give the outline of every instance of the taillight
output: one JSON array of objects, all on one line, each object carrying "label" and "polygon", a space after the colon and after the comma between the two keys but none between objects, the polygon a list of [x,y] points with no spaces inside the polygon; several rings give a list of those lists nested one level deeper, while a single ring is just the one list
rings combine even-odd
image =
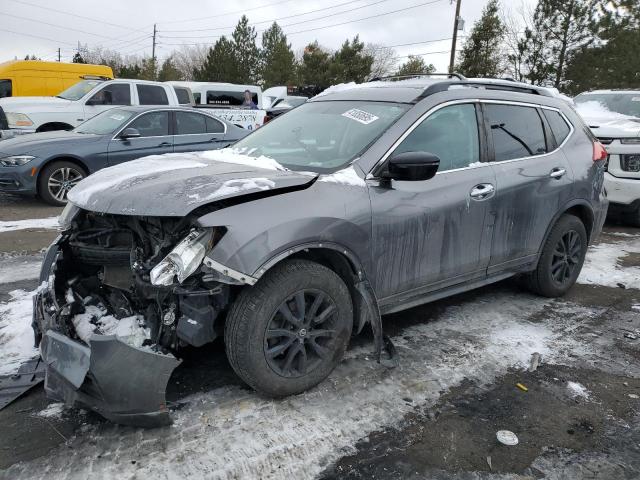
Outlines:
[{"label": "taillight", "polygon": [[593,161],[595,162],[603,160],[606,160],[608,156],[608,153],[603,145],[598,141],[597,141],[593,143]]}]

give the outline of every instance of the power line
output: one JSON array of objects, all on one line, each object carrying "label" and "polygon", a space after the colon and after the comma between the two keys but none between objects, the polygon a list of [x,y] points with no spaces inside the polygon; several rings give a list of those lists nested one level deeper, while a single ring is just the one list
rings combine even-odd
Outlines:
[{"label": "power line", "polygon": [[51,23],[31,18],[7,13],[2,11],[2,16],[12,17],[14,18],[28,21],[38,23],[56,28],[77,32],[89,35],[92,35],[112,40],[116,40],[115,38],[106,36],[100,34],[77,29],[70,27],[65,27]]},{"label": "power line", "polygon": [[60,44],[75,46],[76,45],[68,42],[61,41],[46,37],[22,32],[18,32],[6,29],[0,29],[0,31],[17,35],[26,36],[45,40]]},{"label": "power line", "polygon": [[[327,7],[322,8],[301,13],[264,21],[254,22],[249,25],[253,26],[266,23],[270,23],[291,18],[307,15],[343,6],[349,4],[360,2],[364,0],[351,0],[346,2]],[[233,29],[236,25],[220,27],[196,30],[192,29],[188,30],[164,30],[164,32],[175,33],[191,32],[210,31],[214,31],[226,29]],[[372,6],[390,0],[381,0],[371,4],[362,6],[351,10],[347,10],[342,12],[338,12],[332,15],[337,15],[359,9]],[[209,38],[207,37],[168,37],[166,38]],[[299,23],[311,22],[319,19],[311,19]],[[328,18],[326,17],[319,17],[322,18]],[[289,25],[295,25],[294,23]]]},{"label": "power line", "polygon": [[142,31],[142,29],[137,29],[116,24],[104,21],[103,19],[97,19],[85,16],[70,12],[60,10],[56,8],[52,8],[37,4],[32,3],[22,0],[10,0],[16,3],[26,5],[37,8],[50,11],[55,13],[67,15],[99,23],[103,25],[107,25],[123,29],[134,31]]},{"label": "power line", "polygon": [[[433,0],[408,7],[365,17],[342,22],[330,25],[321,26],[293,32],[285,32],[286,35],[291,35],[330,28],[334,27],[381,17],[397,13],[440,2],[445,0]],[[202,45],[213,44],[213,42],[202,42],[198,43],[165,43],[165,45]],[[335,14],[325,16],[314,19],[315,20],[319,20],[333,16],[335,16]],[[209,38],[220,38],[221,35],[208,37]],[[281,25],[284,27],[294,25],[295,24]]]},{"label": "power line", "polygon": [[250,8],[246,8],[241,10],[213,15],[209,16],[190,18],[191,19],[176,20],[164,22],[161,22],[161,24],[168,24],[185,23],[200,20],[210,19],[214,18],[218,18],[226,16],[239,14],[243,14],[247,12],[278,5],[290,2],[294,0],[281,0],[281,1]]}]

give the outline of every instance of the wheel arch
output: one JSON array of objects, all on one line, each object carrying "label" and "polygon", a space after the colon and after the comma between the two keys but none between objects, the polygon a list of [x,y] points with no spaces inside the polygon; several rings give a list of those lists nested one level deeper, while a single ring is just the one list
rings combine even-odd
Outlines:
[{"label": "wheel arch", "polygon": [[37,127],[36,133],[52,131],[63,130],[67,131],[73,129],[73,126],[65,122],[47,122]]},{"label": "wheel arch", "polygon": [[585,227],[588,243],[591,241],[592,237],[595,219],[595,215],[592,206],[585,200],[579,199],[575,199],[564,205],[556,214],[548,225],[538,252],[536,263],[542,253],[543,248],[553,227],[564,214],[570,214],[576,216],[581,220]]}]

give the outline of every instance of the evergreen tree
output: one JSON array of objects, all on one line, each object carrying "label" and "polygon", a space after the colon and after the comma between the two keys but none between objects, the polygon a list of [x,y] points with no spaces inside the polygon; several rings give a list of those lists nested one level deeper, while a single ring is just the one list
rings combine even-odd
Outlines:
[{"label": "evergreen tree", "polygon": [[325,50],[315,41],[305,47],[301,63],[299,67],[299,74],[300,80],[303,85],[312,85],[324,89],[332,85],[330,78],[329,72],[332,61],[330,53]]},{"label": "evergreen tree", "polygon": [[131,79],[140,79],[142,74],[142,70],[140,66],[136,64],[123,64],[118,67],[114,72],[118,78]]},{"label": "evergreen tree", "polygon": [[149,58],[147,59],[142,59],[140,69],[140,73],[138,78],[145,80],[157,80],[157,64],[155,58]]},{"label": "evergreen tree", "polygon": [[357,34],[352,41],[346,40],[340,49],[333,55],[330,67],[331,79],[334,84],[340,83],[353,82],[359,83],[363,82],[370,76],[373,63],[373,57],[364,52],[365,48],[364,43],[359,40],[359,36]]},{"label": "evergreen tree", "polygon": [[196,69],[193,76],[196,81],[219,82],[236,82],[238,77],[238,69],[233,42],[222,36],[208,52],[205,60],[201,67]]},{"label": "evergreen tree", "polygon": [[158,74],[158,80],[163,82],[166,81],[170,81],[183,80],[182,75],[174,63],[172,56],[168,56],[164,61]]},{"label": "evergreen tree", "polygon": [[427,64],[422,57],[413,55],[409,55],[408,60],[400,66],[399,70],[397,71],[396,75],[400,76],[416,74],[427,74],[435,72],[435,66],[432,64]]},{"label": "evergreen tree", "polygon": [[239,21],[232,35],[233,42],[232,43],[235,60],[235,65],[236,75],[232,82],[243,84],[252,84],[257,83],[259,71],[259,65],[260,57],[258,48],[256,45],[256,40],[257,34],[254,28],[249,25],[247,16],[243,15]]},{"label": "evergreen tree", "polygon": [[78,63],[83,64],[87,63],[83,58],[80,52],[76,52],[73,57],[72,62],[73,63]]},{"label": "evergreen tree", "polygon": [[271,27],[262,33],[262,56],[261,75],[265,88],[278,85],[287,85],[293,81],[295,73],[295,58],[290,46],[287,42],[286,36],[278,24],[274,22]]},{"label": "evergreen tree", "polygon": [[456,68],[456,70],[468,77],[499,77],[504,71],[501,49],[505,28],[498,14],[499,8],[498,0],[490,0],[483,10],[481,18],[475,23],[468,38],[465,43],[460,54],[460,61]]}]

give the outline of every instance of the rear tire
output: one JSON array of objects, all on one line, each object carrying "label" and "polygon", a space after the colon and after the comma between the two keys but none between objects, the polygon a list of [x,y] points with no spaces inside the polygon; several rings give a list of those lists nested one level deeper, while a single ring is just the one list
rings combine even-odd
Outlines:
[{"label": "rear tire", "polygon": [[38,179],[38,194],[43,201],[52,205],[58,206],[62,206],[66,205],[67,201],[66,195],[70,189],[87,176],[86,172],[83,168],[72,162],[66,161],[55,161],[45,166],[40,173]]},{"label": "rear tire", "polygon": [[353,324],[353,308],[348,288],[335,272],[319,264],[304,260],[287,260],[266,273],[255,286],[244,289],[232,305],[225,323],[225,341],[227,356],[234,371],[251,387],[268,396],[281,397],[299,393],[313,387],[325,379],[341,360],[348,344]]},{"label": "rear tire", "polygon": [[581,220],[574,215],[563,214],[551,230],[546,240],[536,269],[524,277],[524,283],[527,288],[537,294],[548,297],[558,297],[564,295],[576,282],[584,262],[588,244],[586,230]]}]

